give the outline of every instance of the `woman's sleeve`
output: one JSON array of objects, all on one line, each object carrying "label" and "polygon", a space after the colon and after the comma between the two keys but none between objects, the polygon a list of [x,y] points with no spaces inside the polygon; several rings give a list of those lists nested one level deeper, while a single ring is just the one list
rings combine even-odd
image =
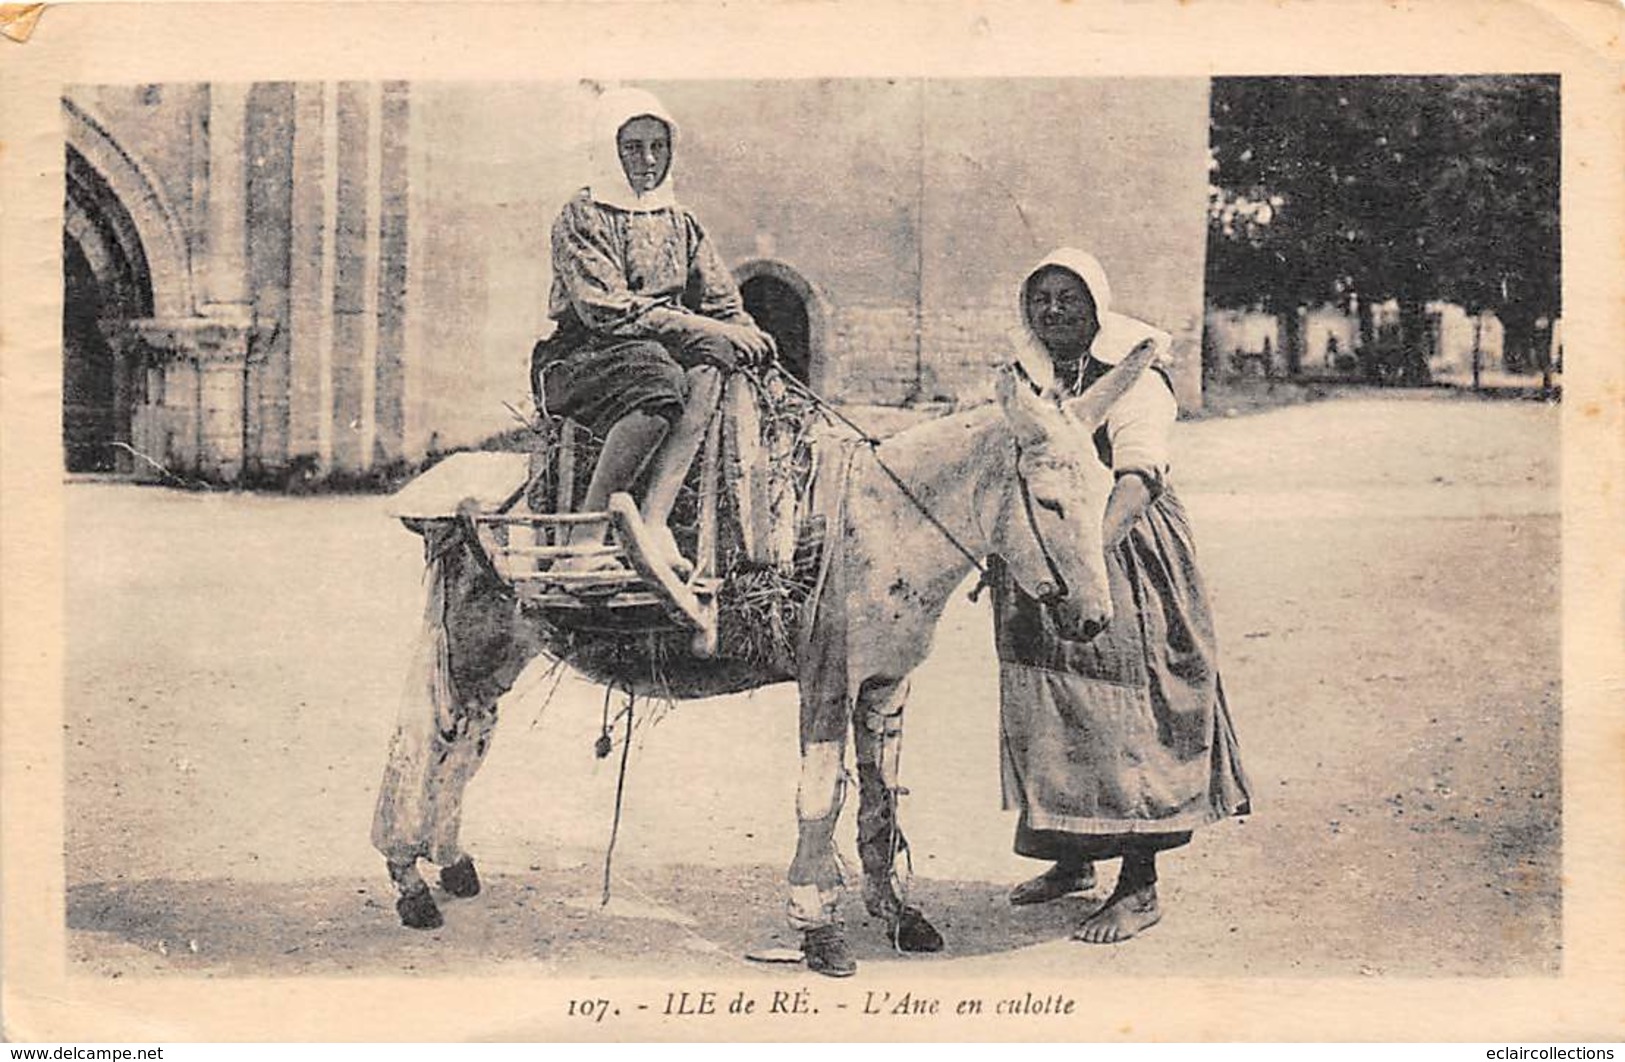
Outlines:
[{"label": "woman's sleeve", "polygon": [[687,215],[689,229],[695,250],[692,261],[690,283],[698,295],[696,310],[702,315],[720,320],[754,326],[755,322],[744,309],[742,298],[733,276],[712,241],[708,239],[703,229],[692,215]]},{"label": "woman's sleeve", "polygon": [[610,251],[611,245],[596,210],[583,200],[573,200],[561,212],[552,230],[552,265],[582,323],[593,333],[628,338],[650,338],[686,334],[684,326],[690,315],[669,297],[654,298],[630,292],[623,271]]},{"label": "woman's sleeve", "polygon": [[1169,440],[1172,427],[1177,417],[1177,404],[1165,376],[1157,370],[1148,368],[1129,390],[1113,405],[1106,418],[1105,427],[1111,444],[1113,471],[1120,474],[1132,472],[1142,474],[1154,491],[1160,489],[1169,466]]}]

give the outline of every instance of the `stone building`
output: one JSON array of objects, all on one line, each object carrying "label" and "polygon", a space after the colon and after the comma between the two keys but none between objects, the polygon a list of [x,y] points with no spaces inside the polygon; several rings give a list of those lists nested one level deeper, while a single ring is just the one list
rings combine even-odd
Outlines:
[{"label": "stone building", "polygon": [[[582,182],[593,85],[340,82],[76,87],[65,94],[64,435],[67,469],[158,476],[160,468],[223,480],[363,474],[507,430],[527,396],[527,352],[548,325],[548,231],[559,206]],[[1153,320],[1176,334],[1177,387],[1186,406],[1199,402],[1208,83],[1194,79],[930,81],[882,80],[650,82],[680,121],[674,174],[680,198],[695,210],[740,278],[748,306],[777,334],[791,364],[821,391],[845,403],[899,404],[984,398],[1014,322],[1014,282],[1030,263],[1057,244],[1083,245],[1100,256],[1113,280],[1115,308]]]}]

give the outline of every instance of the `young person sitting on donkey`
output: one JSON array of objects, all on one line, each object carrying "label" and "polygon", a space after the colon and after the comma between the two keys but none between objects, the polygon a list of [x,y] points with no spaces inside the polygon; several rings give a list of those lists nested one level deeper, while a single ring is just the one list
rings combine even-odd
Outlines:
[{"label": "young person sitting on donkey", "polygon": [[[747,314],[732,275],[694,215],[676,202],[672,172],[677,126],[653,94],[632,88],[607,92],[600,101],[602,123],[591,146],[592,181],[565,204],[551,230],[553,277],[548,313],[558,324],[552,336],[537,344],[532,359],[532,388],[545,412],[578,421],[602,441],[602,448],[580,511],[603,512],[612,493],[630,491],[645,480],[640,512],[667,565],[684,577],[693,567],[680,553],[667,522],[721,393],[724,372],[768,362],[776,355],[774,340]],[[611,557],[589,556],[567,560],[563,569],[581,571],[617,565]],[[576,525],[567,541],[602,541],[604,525]]]}]

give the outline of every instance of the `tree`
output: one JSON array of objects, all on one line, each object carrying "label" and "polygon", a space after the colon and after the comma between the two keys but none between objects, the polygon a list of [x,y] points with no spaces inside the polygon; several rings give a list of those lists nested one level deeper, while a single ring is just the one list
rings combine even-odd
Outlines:
[{"label": "tree", "polygon": [[1511,365],[1544,369],[1550,348],[1537,344],[1536,321],[1556,319],[1561,308],[1559,86],[1555,77],[1465,78],[1450,86],[1446,102],[1452,117],[1451,129],[1461,140],[1431,189],[1440,225],[1431,236],[1437,245],[1439,293],[1475,313],[1494,309],[1505,328],[1503,354]]},{"label": "tree", "polygon": [[[1500,311],[1511,344],[1533,336],[1534,321],[1558,312],[1557,84],[1554,78],[1496,76],[1465,78],[1410,77],[1218,79],[1213,88],[1208,294],[1219,306],[1257,305],[1282,316],[1284,345],[1297,352],[1296,310],[1303,306],[1357,299],[1361,316],[1362,358],[1368,376],[1417,383],[1426,381],[1429,332],[1423,304],[1431,298],[1451,298],[1473,308]],[[1392,297],[1400,305],[1399,340],[1392,349],[1377,341],[1370,307]]]},{"label": "tree", "polygon": [[1319,199],[1329,186],[1315,141],[1324,101],[1310,79],[1249,78],[1216,80],[1212,97],[1210,228],[1206,283],[1207,297],[1222,307],[1256,306],[1279,317],[1283,324],[1282,347],[1290,364],[1301,356],[1297,308],[1339,297],[1337,270],[1326,268],[1337,259],[1336,227],[1323,224],[1324,205]]}]

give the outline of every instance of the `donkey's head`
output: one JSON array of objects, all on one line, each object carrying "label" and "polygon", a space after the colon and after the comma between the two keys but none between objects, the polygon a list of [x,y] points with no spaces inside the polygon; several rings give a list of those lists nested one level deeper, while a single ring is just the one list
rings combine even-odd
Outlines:
[{"label": "donkey's head", "polygon": [[1089,640],[1099,633],[1112,618],[1104,555],[1103,521],[1114,478],[1099,459],[1091,436],[1114,404],[1136,381],[1157,354],[1154,338],[1139,343],[1081,396],[1058,402],[1036,394],[1012,372],[1001,373],[996,393],[1016,440],[1018,495],[1012,518],[1002,522],[1004,540],[996,545],[1019,586],[1049,607],[1062,638]]},{"label": "donkey's head", "polygon": [[1097,457],[1089,431],[1064,413],[1056,402],[1038,395],[1008,371],[998,379],[998,399],[1016,442],[1016,489],[994,547],[1021,589],[1047,606],[1063,639],[1090,640],[1111,620],[1112,610],[1106,577],[1102,519],[1114,478]]}]

